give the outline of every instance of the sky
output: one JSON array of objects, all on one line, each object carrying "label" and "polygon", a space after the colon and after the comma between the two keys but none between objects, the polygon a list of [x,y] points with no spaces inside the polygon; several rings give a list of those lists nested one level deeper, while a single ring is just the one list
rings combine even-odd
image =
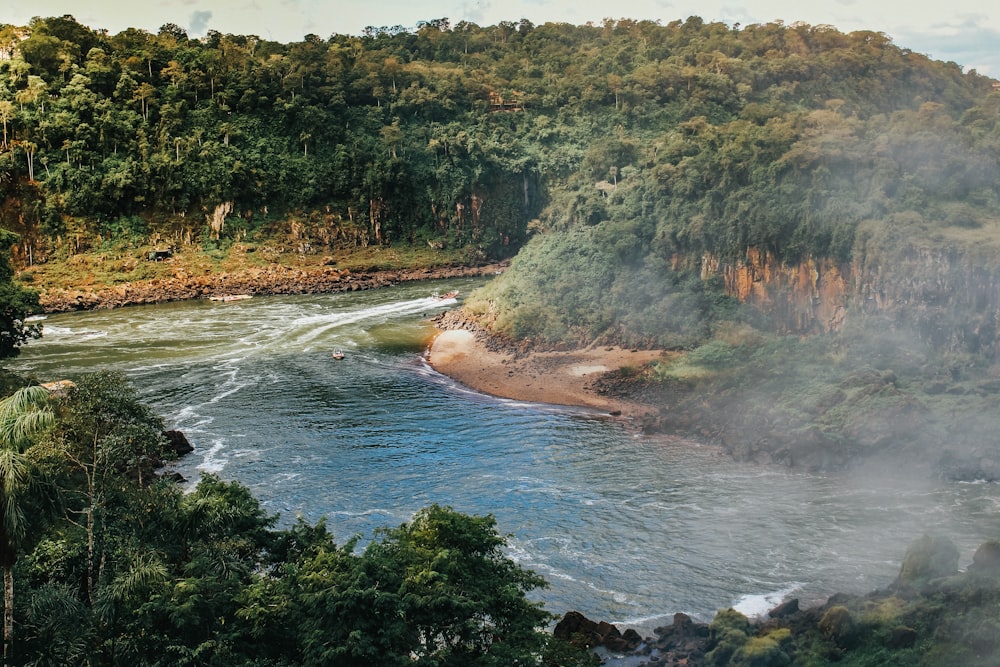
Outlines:
[{"label": "sky", "polygon": [[324,38],[334,34],[361,34],[366,26],[416,26],[419,21],[447,18],[454,24],[463,20],[486,26],[508,21],[599,23],[606,18],[618,19],[657,20],[664,24],[696,15],[708,21],[745,25],[776,21],[831,25],[841,31],[870,30],[886,33],[896,45],[940,60],[954,62],[969,70],[1000,79],[1000,3],[988,0],[740,0],[497,0],[30,0],[4,3],[0,10],[0,23],[26,25],[32,17],[72,15],[81,23],[113,34],[131,26],[156,33],[161,25],[171,22],[185,29],[190,37],[202,37],[209,29],[224,33],[252,35],[279,42],[299,41],[310,32]]}]

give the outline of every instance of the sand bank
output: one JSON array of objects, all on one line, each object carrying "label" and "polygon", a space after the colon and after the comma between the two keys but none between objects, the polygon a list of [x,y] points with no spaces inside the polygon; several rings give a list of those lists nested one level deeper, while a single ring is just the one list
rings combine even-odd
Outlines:
[{"label": "sand bank", "polygon": [[633,351],[616,347],[600,347],[591,349],[561,352],[533,352],[521,357],[491,350],[471,332],[466,330],[447,330],[439,333],[433,341],[428,356],[429,364],[438,371],[477,391],[501,397],[532,402],[589,407],[628,417],[638,416],[649,408],[599,393],[594,388],[593,383],[604,373],[628,366],[639,366],[662,356],[661,351]]}]

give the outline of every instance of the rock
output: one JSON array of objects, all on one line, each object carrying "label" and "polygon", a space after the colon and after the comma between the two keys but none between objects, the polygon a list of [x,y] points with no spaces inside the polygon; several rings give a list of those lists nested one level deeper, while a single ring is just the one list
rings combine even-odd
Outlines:
[{"label": "rock", "polygon": [[973,572],[985,574],[1000,574],[1000,542],[992,540],[981,545],[976,551],[973,557],[973,562],[969,569]]},{"label": "rock", "polygon": [[696,651],[703,651],[709,634],[709,625],[695,622],[687,615],[682,613],[675,613],[672,626],[655,628],[654,632],[657,636],[656,647],[670,655],[682,653],[686,655]]},{"label": "rock", "polygon": [[176,454],[179,457],[194,451],[194,447],[190,443],[182,432],[177,430],[169,430],[164,432],[171,448]]},{"label": "rock", "polygon": [[641,643],[641,637],[633,630],[627,630],[623,636],[615,625],[603,621],[599,622],[592,621],[577,611],[571,611],[566,613],[553,630],[553,635],[558,638],[590,648],[598,646],[603,646],[613,651],[634,651]]},{"label": "rock", "polygon": [[553,631],[553,635],[557,638],[578,644],[582,644],[588,647],[596,646],[599,641],[599,636],[596,631],[597,623],[588,619],[578,611],[570,611],[558,622]]},{"label": "rock", "polygon": [[795,614],[799,612],[799,601],[796,597],[780,604],[776,607],[768,612],[769,617],[774,618],[781,618]]},{"label": "rock", "polygon": [[921,585],[932,579],[955,575],[958,570],[959,551],[953,542],[946,537],[925,535],[909,547],[904,557],[899,576],[894,584],[893,588]]}]

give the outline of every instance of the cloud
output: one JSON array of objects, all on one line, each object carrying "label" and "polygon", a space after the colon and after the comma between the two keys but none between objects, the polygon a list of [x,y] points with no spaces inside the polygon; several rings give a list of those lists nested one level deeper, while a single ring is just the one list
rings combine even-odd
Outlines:
[{"label": "cloud", "polygon": [[490,0],[470,0],[472,1],[463,2],[461,8],[461,13],[467,21],[478,24],[482,23],[486,20],[487,12],[491,9],[491,4]]},{"label": "cloud", "polygon": [[199,10],[192,13],[189,20],[189,34],[192,36],[199,36],[204,35],[207,31],[208,25],[213,15],[212,11],[206,10]]},{"label": "cloud", "polygon": [[893,42],[902,47],[926,54],[937,60],[952,61],[962,66],[966,71],[974,69],[981,74],[1000,78],[1000,51],[995,47],[1000,41],[1000,31],[987,23],[990,18],[981,14],[966,14],[955,21],[933,24],[928,31],[897,31],[893,37]]}]

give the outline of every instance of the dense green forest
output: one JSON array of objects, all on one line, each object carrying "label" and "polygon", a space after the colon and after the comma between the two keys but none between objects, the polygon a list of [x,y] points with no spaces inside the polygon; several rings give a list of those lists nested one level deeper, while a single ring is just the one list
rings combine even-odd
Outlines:
[{"label": "dense green forest", "polygon": [[[0,29],[0,226],[0,280],[0,357],[9,356],[39,331],[24,322],[39,301],[13,279],[95,249],[142,255],[149,247],[214,250],[279,238],[307,254],[359,246],[459,248],[471,259],[515,257],[511,269],[466,304],[495,333],[545,344],[615,342],[687,351],[646,369],[621,369],[625,379],[641,378],[661,427],[707,431],[740,456],[827,468],[876,450],[901,458],[910,446],[932,449],[958,478],[987,479],[998,391],[984,348],[932,321],[945,349],[936,357],[894,322],[851,320],[837,336],[777,337],[765,314],[741,306],[701,269],[704,260],[739,261],[752,248],[788,264],[819,257],[875,275],[890,268],[919,282],[917,255],[958,257],[989,274],[996,266],[1000,196],[1000,97],[990,79],[897,46],[885,34],[802,24],[727,25],[690,18],[664,24],[623,20],[580,26],[509,21],[489,27],[439,20],[282,44],[240,34],[190,38],[175,25],[110,35],[63,16]],[[352,539],[337,545],[322,523],[280,529],[243,487],[208,477],[191,494],[151,476],[150,461],[163,455],[162,426],[119,376],[101,374],[58,396],[10,386],[0,412],[0,562],[4,566],[6,660],[9,664],[448,665],[576,664],[580,657],[542,631],[550,616],[525,596],[545,582],[506,559],[492,520],[433,507],[364,545]],[[715,664],[788,664],[787,632],[751,638],[742,619],[720,616]],[[813,664],[843,659],[855,629],[832,619]],[[966,320],[980,341],[995,338],[988,312]],[[950,298],[948,281],[938,281],[934,299]],[[871,328],[890,335],[873,344]]]},{"label": "dense green forest", "polygon": [[845,34],[830,26],[774,23],[732,27],[695,18],[667,23],[622,20],[582,26],[504,22],[492,27],[432,19],[411,30],[398,26],[281,44],[251,36],[218,34],[192,40],[174,24],[152,34],[134,28],[112,36],[63,16],[0,28],[0,221],[21,236],[14,259],[20,268],[112,243],[213,245],[285,235],[305,253],[352,246],[413,244],[467,248],[469,257],[509,257],[537,235],[509,282],[500,282],[493,296],[497,331],[559,342],[615,337],[668,346],[701,340],[717,287],[695,281],[703,255],[738,260],[752,247],[787,262],[815,256],[864,262],[902,243],[958,236],[996,223],[1000,104],[990,79],[894,45],[889,36],[868,30]]}]

